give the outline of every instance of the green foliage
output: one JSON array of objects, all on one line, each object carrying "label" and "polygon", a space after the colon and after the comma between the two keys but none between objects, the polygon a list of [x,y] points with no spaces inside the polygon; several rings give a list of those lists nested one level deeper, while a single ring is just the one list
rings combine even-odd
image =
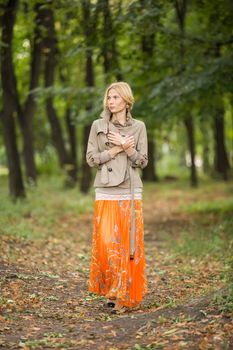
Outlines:
[{"label": "green foliage", "polygon": [[[207,96],[211,90],[212,96],[214,91],[218,91],[220,86],[222,95],[226,92],[233,92],[233,86],[231,77],[231,73],[233,68],[232,57],[223,57],[221,58],[213,58],[211,63],[199,72],[195,72],[195,67],[190,67],[190,72],[186,71],[184,74],[180,75],[167,77],[164,79],[151,90],[150,99],[153,101],[159,100],[159,103],[155,103],[153,110],[155,113],[164,115],[164,113],[168,116],[171,111],[178,110],[184,106],[184,100],[191,102],[202,98],[203,94]],[[211,105],[214,102],[211,99],[207,102]]]},{"label": "green foliage", "polygon": [[[55,82],[52,87],[44,88],[44,55],[42,61],[39,87],[31,91],[37,103],[33,124],[37,163],[39,174],[52,174],[58,172],[57,159],[52,140],[50,126],[46,113],[45,101],[50,96],[54,98],[54,104],[62,129],[66,146],[70,146],[65,118],[67,109],[71,111],[72,122],[79,128],[77,135],[77,144],[80,166],[84,152],[82,127],[99,117],[102,107],[103,94],[107,84],[120,78],[131,83],[135,97],[135,104],[132,113],[134,117],[146,121],[149,137],[156,140],[156,160],[159,176],[174,175],[182,178],[187,176],[190,169],[184,164],[188,148],[185,129],[181,124],[186,115],[192,115],[195,127],[197,157],[204,159],[204,141],[210,149],[207,157],[212,167],[214,159],[214,140],[212,130],[212,122],[217,107],[222,105],[225,111],[226,133],[226,146],[229,151],[232,146],[232,95],[233,91],[232,74],[233,63],[232,50],[232,19],[233,5],[232,1],[193,1],[188,3],[183,38],[180,33],[173,1],[109,1],[109,8],[106,8],[107,1],[70,1],[60,0],[59,2],[47,3],[43,6],[52,6],[55,22],[55,31],[57,44]],[[23,106],[29,92],[29,86],[33,40],[35,25],[35,0],[27,1],[19,2],[14,30],[13,51],[13,58],[20,101]],[[86,66],[87,52],[92,52],[94,86],[87,86],[87,75]],[[3,137],[0,137],[0,164],[6,166],[6,155]],[[17,124],[17,137],[22,163],[22,134]],[[112,62],[108,72],[104,73],[104,48],[108,59]],[[88,3],[87,11],[91,17],[90,21],[86,20],[84,8]],[[0,89],[0,113],[2,109],[2,89]],[[181,60],[181,40],[183,42],[184,56]],[[105,26],[107,20],[110,30],[106,33]],[[167,144],[170,148],[166,154],[163,149]],[[91,22],[91,30],[87,31],[87,25]],[[108,16],[104,13],[108,10]]]}]

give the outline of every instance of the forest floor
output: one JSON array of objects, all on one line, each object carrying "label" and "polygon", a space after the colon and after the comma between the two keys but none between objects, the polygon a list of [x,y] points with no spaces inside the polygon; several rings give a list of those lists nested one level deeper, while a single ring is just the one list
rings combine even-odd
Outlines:
[{"label": "forest floor", "polygon": [[[233,243],[232,198],[233,188],[232,184],[200,184],[200,188],[193,189],[170,183],[145,186],[144,200],[143,204],[145,228],[146,271],[148,282],[148,291],[139,310],[129,310],[124,313],[112,315],[106,305],[105,299],[87,291],[88,281],[93,213],[92,209],[84,210],[75,215],[75,207],[69,207],[54,190],[42,199],[49,202],[52,195],[54,208],[59,207],[58,213],[49,220],[50,211],[46,212],[46,203],[43,209],[35,202],[27,203],[19,215],[10,215],[9,210],[4,212],[5,220],[11,228],[1,226],[0,235],[0,349],[94,349],[103,350],[132,349],[177,349],[194,350],[219,349],[233,349],[233,336],[232,299],[227,299],[228,260]],[[19,231],[24,232],[33,227],[33,234],[17,235],[17,226]],[[72,191],[72,203],[79,200]],[[90,206],[94,198],[90,197]]]}]

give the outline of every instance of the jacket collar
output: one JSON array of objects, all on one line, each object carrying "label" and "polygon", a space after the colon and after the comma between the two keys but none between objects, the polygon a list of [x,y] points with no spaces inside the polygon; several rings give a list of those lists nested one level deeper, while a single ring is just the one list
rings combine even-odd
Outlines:
[{"label": "jacket collar", "polygon": [[97,125],[97,134],[101,132],[105,133],[103,134],[108,134],[109,128],[109,127],[114,130],[114,128],[116,132],[119,128],[125,129],[123,130],[128,131],[133,124],[134,124],[134,120],[135,119],[131,118],[126,122],[124,126],[122,124],[118,123],[112,123],[110,120],[110,122],[103,118],[101,118],[97,121],[99,121]]},{"label": "jacket collar", "polygon": [[120,122],[116,121],[112,121],[110,119],[110,122],[112,122],[113,125],[117,127],[122,127],[131,126],[132,124],[132,118],[131,118],[127,120],[123,126]]},{"label": "jacket collar", "polygon": [[[104,108],[104,109],[100,115],[101,118],[107,122],[111,121],[112,114],[108,108]],[[123,126],[128,126],[132,125],[133,118],[131,114],[130,110],[128,110],[127,115],[127,120],[125,125]]]}]

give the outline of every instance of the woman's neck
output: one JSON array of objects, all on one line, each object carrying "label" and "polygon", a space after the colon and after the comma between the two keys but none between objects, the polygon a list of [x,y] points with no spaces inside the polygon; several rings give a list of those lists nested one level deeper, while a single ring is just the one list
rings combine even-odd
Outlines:
[{"label": "woman's neck", "polygon": [[112,114],[112,121],[117,121],[122,124],[124,125],[126,121],[126,110],[124,109],[125,110],[115,113]]}]

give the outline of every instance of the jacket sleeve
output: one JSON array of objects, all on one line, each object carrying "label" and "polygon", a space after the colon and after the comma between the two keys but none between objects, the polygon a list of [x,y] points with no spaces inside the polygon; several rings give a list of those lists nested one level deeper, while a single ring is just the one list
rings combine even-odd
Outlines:
[{"label": "jacket sleeve", "polygon": [[86,156],[86,160],[89,166],[92,167],[97,167],[102,164],[108,162],[111,158],[110,154],[109,154],[108,150],[103,150],[105,151],[100,152],[98,146],[97,137],[98,137],[96,129],[96,125],[95,120],[92,124],[88,140]]},{"label": "jacket sleeve", "polygon": [[131,160],[132,164],[131,164],[133,168],[142,168],[142,169],[146,167],[148,163],[148,148],[147,133],[145,124],[143,123],[141,131],[140,131],[138,143],[134,153],[128,158]]}]

